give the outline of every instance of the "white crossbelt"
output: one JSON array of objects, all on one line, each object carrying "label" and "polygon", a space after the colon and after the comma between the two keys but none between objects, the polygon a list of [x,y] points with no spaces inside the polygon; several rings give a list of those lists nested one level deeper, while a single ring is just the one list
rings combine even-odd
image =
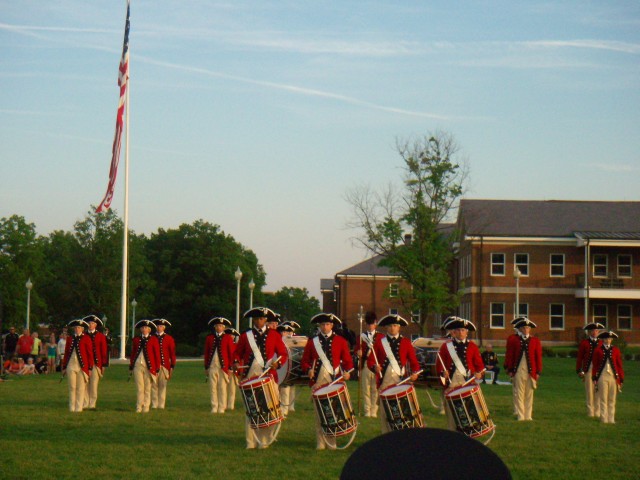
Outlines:
[{"label": "white crossbelt", "polygon": [[404,367],[400,367],[392,351],[387,337],[386,336],[382,338],[381,343],[388,359],[391,367],[394,372],[399,376],[404,376]]},{"label": "white crossbelt", "polygon": [[247,331],[247,339],[252,350],[254,355],[254,359],[258,362],[258,365],[262,368],[264,368],[265,364],[264,360],[260,351],[256,343],[253,331]]},{"label": "white crossbelt", "polygon": [[461,361],[453,344],[453,340],[447,344],[447,346],[450,356],[456,367],[456,368],[463,376],[468,377],[469,373],[464,367]]},{"label": "white crossbelt", "polygon": [[316,352],[321,362],[323,367],[329,374],[334,375],[337,371],[337,369],[334,370],[332,364],[329,360],[324,351],[320,342],[319,336],[316,336],[313,341]]}]

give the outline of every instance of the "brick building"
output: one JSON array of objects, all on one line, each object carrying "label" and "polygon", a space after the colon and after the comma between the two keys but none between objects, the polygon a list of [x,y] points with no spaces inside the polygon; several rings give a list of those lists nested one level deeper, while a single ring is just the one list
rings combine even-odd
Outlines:
[{"label": "brick building", "polygon": [[[582,326],[592,321],[599,321],[620,334],[627,343],[640,344],[640,202],[541,201],[481,200],[461,200],[456,227],[464,234],[456,248],[456,263],[452,266],[453,288],[461,292],[461,302],[456,313],[473,321],[478,328],[475,338],[481,342],[503,343],[512,331],[510,322],[516,314],[516,295],[520,314],[527,316],[539,326],[534,333],[546,343],[572,344],[582,336]],[[394,287],[402,284],[402,279],[378,264],[381,257],[374,257],[337,273],[334,278],[322,281],[323,308],[342,317],[355,332],[359,328],[357,315],[360,307],[375,311],[379,317],[396,312],[408,319],[414,318],[393,296]],[[451,312],[444,312],[427,321],[428,334],[438,336],[440,321]],[[413,324],[407,330],[408,334],[419,334],[418,324]]]}]

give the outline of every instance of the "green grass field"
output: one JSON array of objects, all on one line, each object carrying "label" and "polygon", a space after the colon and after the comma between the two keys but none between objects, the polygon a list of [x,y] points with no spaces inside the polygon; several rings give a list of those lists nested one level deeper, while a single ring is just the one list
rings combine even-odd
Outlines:
[{"label": "green grass field", "polygon": [[[124,478],[233,479],[337,479],[348,456],[359,446],[380,433],[379,419],[361,418],[354,444],[344,451],[316,451],[310,390],[300,386],[296,410],[283,424],[277,442],[266,450],[244,450],[244,410],[238,394],[235,410],[223,415],[210,415],[208,387],[205,383],[201,362],[180,362],[169,387],[167,410],[135,414],[135,384],[127,381],[128,371],[125,365],[112,365],[101,384],[98,410],[72,414],[67,410],[67,384],[59,382],[59,374],[15,379],[0,384],[0,479]],[[639,479],[640,462],[640,362],[626,362],[625,367],[627,382],[617,402],[616,425],[603,425],[585,415],[582,384],[574,374],[575,359],[545,359],[545,370],[535,397],[533,422],[517,422],[512,415],[510,386],[487,385],[482,388],[498,431],[489,446],[510,468],[515,479],[581,479],[587,478]],[[446,428],[446,421],[429,403],[424,390],[418,391],[427,427]],[[357,383],[349,381],[354,408],[357,401]],[[435,402],[439,393],[431,390]],[[464,453],[456,456],[464,462]]]}]

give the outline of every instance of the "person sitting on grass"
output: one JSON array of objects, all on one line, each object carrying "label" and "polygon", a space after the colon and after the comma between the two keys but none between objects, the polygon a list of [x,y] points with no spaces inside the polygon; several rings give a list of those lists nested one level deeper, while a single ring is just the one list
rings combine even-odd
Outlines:
[{"label": "person sitting on grass", "polygon": [[35,370],[35,366],[34,362],[33,357],[29,357],[26,364],[24,364],[22,368],[17,372],[17,375],[25,376],[28,375],[35,375],[36,371]]},{"label": "person sitting on grass", "polygon": [[7,371],[11,374],[17,375],[20,370],[24,367],[24,360],[20,357],[14,356],[12,360],[9,368]]}]

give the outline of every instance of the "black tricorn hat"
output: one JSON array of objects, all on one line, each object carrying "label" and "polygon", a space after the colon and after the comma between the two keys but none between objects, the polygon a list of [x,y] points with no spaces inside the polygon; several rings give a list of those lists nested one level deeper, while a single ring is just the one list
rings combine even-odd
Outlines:
[{"label": "black tricorn hat", "polygon": [[274,311],[275,317],[276,318],[272,318],[268,317],[267,319],[267,323],[272,322],[276,322],[279,324],[281,324],[282,320],[282,316],[279,314],[275,312]]},{"label": "black tricorn hat", "polygon": [[149,328],[155,329],[156,327],[155,323],[151,320],[147,319],[143,319],[136,323],[135,328],[140,328],[146,326],[151,327]]},{"label": "black tricorn hat", "polygon": [[514,324],[514,328],[518,329],[522,327],[527,326],[533,328],[537,328],[537,325],[526,317],[519,317],[519,321],[518,322]]},{"label": "black tricorn hat", "polygon": [[451,322],[457,320],[462,320],[462,318],[460,317],[454,316],[450,316],[446,318],[441,327],[441,328],[442,331],[446,331],[452,329],[447,325]]},{"label": "black tricorn hat", "polygon": [[279,332],[283,332],[285,331],[289,332],[293,332],[296,330],[287,322],[285,322],[277,327],[277,331]]},{"label": "black tricorn hat", "polygon": [[452,330],[460,328],[464,328],[470,331],[476,331],[475,325],[471,321],[458,317],[454,317],[456,318],[451,320],[444,325],[447,330]]},{"label": "black tricorn hat", "polygon": [[602,324],[598,322],[593,322],[588,324],[583,327],[583,330],[587,331],[596,329],[600,330],[604,330],[606,327]]},{"label": "black tricorn hat", "polygon": [[281,325],[288,325],[294,329],[300,329],[301,327],[298,323],[292,320],[290,320],[285,322]]},{"label": "black tricorn hat", "polygon": [[158,319],[154,319],[153,321],[156,326],[160,325],[164,325],[170,327],[171,325],[171,323],[167,320],[163,318],[156,318]]},{"label": "black tricorn hat", "polygon": [[227,327],[231,327],[232,323],[227,319],[223,317],[213,317],[213,318],[209,320],[208,325],[210,326],[214,326],[218,324],[221,324],[226,326]]},{"label": "black tricorn hat", "polygon": [[229,334],[234,336],[237,337],[240,335],[238,331],[236,329],[232,328],[227,328],[224,330],[225,334]]},{"label": "black tricorn hat", "polygon": [[247,311],[243,314],[243,318],[261,318],[266,317],[268,321],[277,321],[277,314],[270,309],[266,307],[254,307]]},{"label": "black tricorn hat", "polygon": [[314,316],[310,321],[313,324],[328,323],[328,322],[332,323],[337,326],[338,325],[342,325],[342,321],[335,315],[330,313],[321,313]]},{"label": "black tricorn hat", "polygon": [[515,325],[524,319],[527,319],[528,321],[527,317],[523,316],[518,316],[515,318],[510,322],[513,327],[516,328]]},{"label": "black tricorn hat", "polygon": [[401,326],[407,326],[409,325],[408,321],[399,315],[395,314],[390,314],[385,316],[379,321],[378,326],[386,326],[394,324],[398,324]]},{"label": "black tricorn hat", "polygon": [[619,338],[619,337],[615,332],[610,330],[611,331],[606,331],[599,334],[598,337],[599,339],[614,338]]},{"label": "black tricorn hat", "polygon": [[75,320],[71,320],[67,325],[69,327],[81,326],[85,328],[86,330],[89,326],[88,323],[83,319],[73,319]]},{"label": "black tricorn hat", "polygon": [[103,324],[103,323],[101,319],[95,315],[87,315],[89,316],[85,316],[82,320],[88,324],[90,322],[94,322],[101,326],[102,328]]}]

